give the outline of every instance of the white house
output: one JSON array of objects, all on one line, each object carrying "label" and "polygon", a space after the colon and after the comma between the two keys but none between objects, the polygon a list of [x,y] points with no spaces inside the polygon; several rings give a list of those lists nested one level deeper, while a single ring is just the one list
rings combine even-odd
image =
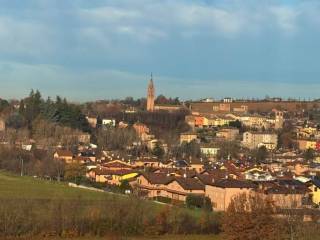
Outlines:
[{"label": "white house", "polygon": [[207,157],[212,157],[217,156],[218,153],[220,149],[219,147],[212,145],[201,145],[200,148],[201,153],[204,155],[209,156]]},{"label": "white house", "polygon": [[105,126],[110,126],[115,127],[116,123],[115,119],[102,119],[102,125]]}]

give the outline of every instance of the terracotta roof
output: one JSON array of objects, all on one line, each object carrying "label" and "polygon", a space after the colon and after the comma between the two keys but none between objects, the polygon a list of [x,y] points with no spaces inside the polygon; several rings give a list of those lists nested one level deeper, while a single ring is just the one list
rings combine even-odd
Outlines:
[{"label": "terracotta roof", "polygon": [[129,164],[123,163],[119,161],[113,161],[109,162],[105,163],[104,162],[103,167],[110,168],[131,168],[131,166]]},{"label": "terracotta roof", "polygon": [[266,194],[304,194],[308,192],[309,191],[306,185],[296,180],[275,180],[277,181],[267,182],[262,182],[256,183],[261,187],[257,190]]},{"label": "terracotta roof", "polygon": [[257,185],[250,181],[239,180],[231,179],[222,179],[215,181],[208,185],[219,187],[222,188],[250,188],[254,189],[257,188]]},{"label": "terracotta roof", "polygon": [[269,194],[303,194],[307,193],[308,190],[305,188],[286,187],[283,186],[274,186],[268,189],[264,190],[264,193]]},{"label": "terracotta roof", "polygon": [[182,176],[186,175],[188,177],[192,177],[196,176],[197,172],[194,170],[185,169],[187,170],[178,169],[166,168],[165,168],[161,168],[163,169],[159,169],[158,172],[161,173],[170,174],[174,174]]},{"label": "terracotta roof", "polygon": [[132,173],[138,173],[138,171],[131,170],[127,169],[114,170],[104,169],[96,169],[94,170],[97,176],[98,175],[116,175],[121,176]]},{"label": "terracotta roof", "polygon": [[175,176],[175,181],[185,190],[205,190],[205,185],[198,180],[194,178],[176,177]]},{"label": "terracotta roof", "polygon": [[205,170],[205,172],[206,172],[210,175],[214,177],[214,179],[224,179],[228,174],[228,172],[227,171],[222,169],[223,170],[219,169],[213,169],[209,170]]},{"label": "terracotta roof", "polygon": [[212,184],[215,179],[213,175],[207,175],[199,174],[195,177],[198,179],[199,179],[199,181],[205,185],[209,185]]},{"label": "terracotta roof", "polygon": [[172,176],[168,176],[167,174],[161,173],[142,173],[142,174],[147,180],[150,184],[167,184],[171,182],[175,178]]}]

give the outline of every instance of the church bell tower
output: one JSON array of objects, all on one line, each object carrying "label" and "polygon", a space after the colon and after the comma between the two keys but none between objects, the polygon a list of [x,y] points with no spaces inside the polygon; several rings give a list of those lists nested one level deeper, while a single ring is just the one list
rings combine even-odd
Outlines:
[{"label": "church bell tower", "polygon": [[153,81],[153,77],[151,73],[151,78],[149,82],[147,94],[147,111],[153,112],[154,110],[155,93],[155,89]]}]

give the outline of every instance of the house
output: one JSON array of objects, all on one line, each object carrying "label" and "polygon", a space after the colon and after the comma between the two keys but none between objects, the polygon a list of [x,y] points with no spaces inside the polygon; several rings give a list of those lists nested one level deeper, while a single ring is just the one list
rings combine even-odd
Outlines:
[{"label": "house", "polygon": [[96,155],[95,151],[89,150],[84,150],[86,151],[81,151],[79,154],[80,157],[85,157],[90,159],[90,161],[95,162],[96,160]]},{"label": "house", "polygon": [[158,104],[154,106],[154,110],[157,111],[163,111],[174,112],[182,110],[184,107],[181,105],[160,105]]},{"label": "house", "polygon": [[97,126],[97,117],[95,116],[86,116],[86,118],[89,124],[92,128],[96,128]]},{"label": "house", "polygon": [[186,169],[190,167],[188,166],[190,166],[186,160],[174,160],[171,165],[172,168],[179,169]]},{"label": "house", "polygon": [[114,161],[110,161],[106,163],[102,164],[102,166],[104,169],[113,170],[130,170],[134,167],[133,166],[121,160],[112,160]]},{"label": "house", "polygon": [[193,132],[184,132],[186,133],[181,133],[180,136],[180,144],[185,143],[183,142],[188,143],[189,143],[194,140],[197,140],[197,133]]},{"label": "house", "polygon": [[156,158],[145,158],[141,157],[143,158],[139,158],[135,160],[134,165],[134,166],[139,167],[159,167],[160,163],[158,159]]},{"label": "house", "polygon": [[77,135],[76,136],[78,140],[78,142],[86,144],[89,144],[91,140],[91,135],[88,133],[81,133]]},{"label": "house", "polygon": [[248,132],[243,133],[243,138],[242,145],[247,148],[252,149],[258,148],[262,146],[265,146],[268,150],[272,150],[276,149],[278,141],[278,137],[277,134],[273,133],[261,132],[252,132],[248,131]]},{"label": "house", "polygon": [[151,139],[153,140],[148,140],[147,143],[147,148],[152,151],[157,147],[155,146],[159,146],[157,145],[161,146],[161,144],[159,140],[157,139]]},{"label": "house", "polygon": [[137,134],[137,135],[141,137],[141,135],[145,134],[149,134],[150,130],[147,126],[148,125],[146,125],[142,123],[136,123],[132,125],[134,126],[133,127]]},{"label": "house", "polygon": [[246,180],[259,181],[272,181],[276,179],[267,171],[261,170],[263,169],[256,168],[252,168],[244,172],[245,178]]},{"label": "house", "polygon": [[299,150],[304,151],[308,149],[314,149],[314,151],[317,147],[318,140],[317,142],[317,140],[309,139],[300,139],[296,140],[297,145],[299,149]]},{"label": "house", "polygon": [[212,179],[214,180],[210,183],[205,185],[205,189],[206,197],[207,195],[210,199],[212,203],[213,209],[216,211],[226,211],[231,201],[234,197],[243,193],[250,194],[253,190],[257,188],[257,185],[249,181],[238,180],[232,179],[222,179],[218,180]]},{"label": "house", "polygon": [[290,208],[290,209],[295,208],[301,208],[304,204],[308,198],[308,193],[309,191],[305,184],[293,179],[283,180],[277,180],[273,182],[262,182],[258,183],[258,188],[256,192],[262,194],[262,197],[271,201],[275,204],[275,206],[279,207],[283,209]]},{"label": "house", "polygon": [[189,178],[185,176],[181,177],[163,173],[143,173],[137,177],[137,182],[136,186],[141,195],[142,194],[149,198],[153,198],[162,197],[171,199],[176,202],[176,201],[183,202],[186,200],[187,195],[191,194],[198,195],[204,195],[205,188],[203,184],[199,180],[195,178]]},{"label": "house", "polygon": [[108,126],[115,127],[116,123],[116,120],[114,119],[102,119],[102,125],[106,127]]},{"label": "house", "polygon": [[208,157],[215,157],[217,156],[219,151],[220,151],[220,148],[213,144],[201,144],[200,147],[201,154],[202,154]]},{"label": "house", "polygon": [[146,124],[140,123],[135,123],[133,126],[133,128],[136,132],[139,137],[142,141],[148,141],[153,139],[154,137],[155,136],[150,134],[150,130]]},{"label": "house", "polygon": [[147,196],[145,197],[152,198],[163,197],[167,197],[166,190],[166,185],[174,179],[174,177],[169,175],[170,174],[162,173],[153,173],[149,172],[151,173],[143,173],[137,177],[136,185],[135,186],[137,189],[140,195]]},{"label": "house", "polygon": [[220,130],[216,133],[216,137],[223,138],[228,141],[232,141],[236,140],[236,139],[239,134],[239,129],[235,128],[224,128]]},{"label": "house", "polygon": [[91,159],[89,157],[77,156],[73,158],[73,162],[79,163],[81,164],[90,163],[91,161]]},{"label": "house", "polygon": [[191,157],[190,160],[188,162],[189,165],[188,168],[197,172],[197,173],[201,173],[204,169],[204,162],[202,158],[198,159],[199,158],[192,159]]},{"label": "house", "polygon": [[96,182],[103,183],[105,183],[113,185],[120,185],[122,181],[126,180],[130,180],[133,179],[139,175],[138,171],[126,169],[113,170],[109,169],[100,168],[98,169],[93,169],[86,175],[90,178]]},{"label": "house", "polygon": [[56,151],[53,156],[54,156],[54,159],[66,161],[64,162],[68,163],[72,163],[73,161],[73,153],[71,151],[67,150],[64,150],[60,149]]},{"label": "house", "polygon": [[208,126],[215,127],[229,125],[230,122],[234,120],[234,119],[226,115],[212,115],[212,114],[207,116],[208,122]]},{"label": "house", "polygon": [[175,169],[169,168],[165,169],[163,168],[159,168],[154,171],[154,173],[164,173],[171,176],[175,176],[180,177],[184,176],[188,178],[192,178],[197,176],[197,172],[193,169]]},{"label": "house", "polygon": [[252,115],[243,115],[239,117],[239,119],[243,125],[250,128],[263,129],[263,128],[268,129],[270,128],[272,123],[271,124],[269,120],[267,117],[256,114]]},{"label": "house", "polygon": [[205,185],[201,183],[198,179],[194,178],[188,178],[185,176],[181,177],[176,177],[166,185],[166,196],[174,201],[178,201],[185,202],[187,195],[191,194],[196,195],[204,196],[205,194]]},{"label": "house", "polygon": [[307,183],[307,185],[310,191],[310,195],[312,202],[318,206],[320,206],[320,180],[317,178],[315,178]]},{"label": "house", "polygon": [[106,183],[114,185],[120,185],[122,181],[134,179],[139,173],[137,170],[133,169],[133,166],[121,160],[113,160],[108,162],[101,165],[100,167],[92,169],[91,170],[87,172],[87,177],[94,181],[102,183]]}]

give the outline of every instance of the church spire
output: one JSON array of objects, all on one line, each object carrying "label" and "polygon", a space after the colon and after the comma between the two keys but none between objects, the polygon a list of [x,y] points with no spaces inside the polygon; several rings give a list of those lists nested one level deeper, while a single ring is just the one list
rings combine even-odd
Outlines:
[{"label": "church spire", "polygon": [[147,111],[154,111],[155,92],[155,90],[153,80],[153,75],[151,72],[151,78],[148,86],[147,97]]}]

